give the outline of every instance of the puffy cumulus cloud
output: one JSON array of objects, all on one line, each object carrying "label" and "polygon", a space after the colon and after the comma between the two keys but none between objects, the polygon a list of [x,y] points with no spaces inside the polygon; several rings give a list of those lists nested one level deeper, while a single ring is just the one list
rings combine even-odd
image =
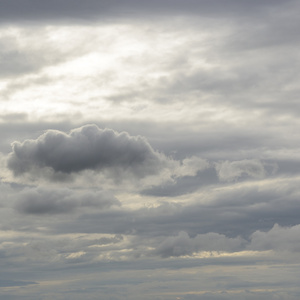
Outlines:
[{"label": "puffy cumulus cloud", "polygon": [[286,251],[296,252],[300,252],[300,225],[297,225],[289,227],[283,227],[277,224],[276,223],[270,231],[264,232],[259,230],[255,232],[251,235],[251,245],[248,246],[253,250],[257,250],[261,251],[265,250]]},{"label": "puffy cumulus cloud", "polygon": [[224,235],[219,234],[215,233],[199,234],[193,238],[188,235],[188,233],[182,231],[176,236],[169,237],[165,240],[156,248],[155,253],[163,257],[180,256],[192,255],[195,253],[202,251],[212,251],[229,252],[233,252],[238,251],[242,249],[245,242],[246,241],[239,237],[233,238],[229,238]]},{"label": "puffy cumulus cloud", "polygon": [[90,207],[94,208],[103,209],[108,208],[114,205],[120,206],[122,204],[116,198],[107,192],[101,191],[85,191],[66,189],[56,189],[34,188],[27,188],[19,193],[15,205],[15,209],[21,213],[30,214],[58,214],[71,212],[77,208],[86,208]]},{"label": "puffy cumulus cloud", "polygon": [[119,177],[123,174],[130,175],[136,178],[141,178],[158,173],[163,166],[167,162],[167,158],[154,150],[144,137],[136,136],[131,136],[125,132],[119,133],[111,129],[101,129],[94,125],[87,125],[73,130],[69,133],[53,130],[49,130],[35,140],[31,139],[23,142],[15,142],[11,145],[13,150],[8,159],[8,166],[16,176],[26,173],[34,173],[41,170],[48,171],[58,174],[66,175],[86,170],[102,171],[106,171],[115,177]]},{"label": "puffy cumulus cloud", "polygon": [[263,178],[265,175],[265,169],[263,163],[256,159],[252,159],[252,160],[247,159],[245,160],[229,162],[231,161],[225,161],[220,163],[216,163],[216,168],[218,175],[219,179],[222,181],[233,181],[243,176],[249,176],[255,178]]}]

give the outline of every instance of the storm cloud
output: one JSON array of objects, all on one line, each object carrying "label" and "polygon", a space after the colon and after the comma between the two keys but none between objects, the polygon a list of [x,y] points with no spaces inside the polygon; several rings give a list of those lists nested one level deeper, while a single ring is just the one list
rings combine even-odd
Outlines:
[{"label": "storm cloud", "polygon": [[160,169],[164,162],[165,157],[154,150],[144,138],[131,136],[127,133],[118,133],[110,129],[100,129],[95,125],[87,125],[80,128],[72,130],[69,134],[54,130],[48,131],[35,140],[27,140],[23,142],[14,142],[12,145],[13,150],[8,160],[8,167],[17,175],[31,171],[35,168],[50,168],[55,172],[59,172],[68,174],[89,169],[99,171],[108,169],[126,173],[127,172],[137,177],[143,177],[148,175],[157,173]]}]

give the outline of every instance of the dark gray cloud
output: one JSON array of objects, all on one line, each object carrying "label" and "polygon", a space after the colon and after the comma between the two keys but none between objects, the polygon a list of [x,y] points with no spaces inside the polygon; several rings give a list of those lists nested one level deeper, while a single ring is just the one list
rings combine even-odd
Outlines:
[{"label": "dark gray cloud", "polygon": [[201,189],[201,188],[219,184],[226,181],[235,181],[235,182],[248,180],[253,178],[256,179],[261,179],[267,175],[277,172],[277,165],[273,163],[266,164],[266,168],[264,167],[264,163],[258,160],[254,159],[253,160],[229,161],[225,161],[214,163],[214,166],[209,166],[207,169],[199,171],[193,176],[182,176],[177,178],[172,182],[167,182],[157,186],[153,186],[142,191],[141,194],[146,195],[150,195],[158,197],[173,197],[191,193]]},{"label": "dark gray cloud", "polygon": [[[241,291],[241,289],[237,291],[233,289],[232,291],[228,290],[222,290],[218,292],[206,292],[201,295],[195,294],[190,294],[183,296],[182,300],[237,300],[241,299],[254,300],[258,299],[265,300],[275,300],[283,298],[284,292],[282,291],[269,291],[271,292],[263,291],[251,291],[245,286]],[[289,293],[288,299],[292,300],[296,300],[298,295],[297,294]],[[272,285],[268,288],[272,289]],[[257,286],[259,289],[259,284]]]},{"label": "dark gray cloud", "polygon": [[242,245],[246,242],[240,238],[227,238],[223,235],[220,235],[216,233],[210,233],[202,235],[198,235],[194,238],[190,238],[186,232],[181,231],[178,235],[173,237],[169,237],[159,244],[154,253],[163,257],[178,256],[191,255],[198,252],[203,251],[217,251],[236,252],[241,250],[245,247]]},{"label": "dark gray cloud", "polygon": [[184,176],[177,178],[172,182],[168,182],[161,185],[153,186],[141,191],[141,195],[148,195],[158,197],[174,197],[182,195],[186,195],[195,192],[201,188],[207,186],[219,183],[218,177],[215,168],[209,168],[205,170],[197,172],[196,176]]},{"label": "dark gray cloud", "polygon": [[198,1],[194,0],[188,0],[184,2],[177,0],[169,0],[161,1],[155,0],[151,2],[147,1],[127,0],[123,1],[117,0],[90,0],[83,2],[76,0],[61,1],[59,0],[49,2],[41,2],[37,0],[30,0],[25,3],[19,0],[11,0],[13,1],[1,4],[1,18],[13,20],[16,19],[52,19],[71,18],[84,19],[89,17],[94,18],[101,16],[102,18],[107,19],[110,17],[133,17],[137,14],[141,14],[145,15],[150,14],[173,14],[196,13],[201,15],[206,14],[214,16],[226,15],[230,16],[244,13],[246,15],[255,13],[266,6],[275,6],[283,3],[280,1],[273,1],[269,0],[257,1],[247,1],[227,0],[225,7],[223,1],[217,0],[208,2],[203,0]]},{"label": "dark gray cloud", "polygon": [[0,17],[2,21],[37,20],[41,21],[50,20],[84,20],[99,19],[106,20],[120,18],[131,18],[148,15],[152,16],[169,15],[195,14],[213,16],[226,16],[253,15],[268,6],[280,6],[283,2],[266,0],[262,1],[246,1],[228,0],[225,5],[221,0],[208,1],[200,0],[202,1],[188,0],[184,2],[178,0],[169,0],[161,1],[155,0],[151,2],[147,1],[127,0],[123,1],[117,0],[90,0],[83,2],[75,0],[43,2],[36,0],[29,0],[25,2],[18,0],[14,0],[1,3],[0,10]]},{"label": "dark gray cloud", "polygon": [[282,227],[277,224],[275,224],[273,228],[269,232],[258,231],[254,232],[251,236],[251,245],[249,245],[249,248],[260,251],[265,250],[287,251],[292,252],[300,252],[300,242],[299,237],[300,225],[291,226],[287,227]]},{"label": "dark gray cloud", "polygon": [[249,237],[250,241],[248,241],[240,237],[233,238],[229,238],[224,235],[213,233],[199,234],[194,237],[190,237],[186,232],[182,231],[178,233],[178,235],[165,238],[161,243],[157,242],[156,250],[152,253],[161,256],[165,258],[175,256],[191,256],[202,251],[206,251],[211,252],[215,251],[219,252],[238,252],[243,250],[258,251],[269,251],[267,250],[279,251],[279,253],[300,253],[300,242],[298,237],[299,235],[300,226],[298,225],[286,227],[282,227],[276,224],[268,231],[256,231]]},{"label": "dark gray cloud", "polygon": [[6,280],[0,279],[0,287],[8,287],[23,286],[35,284],[37,284],[37,282],[27,281],[20,281],[10,280]]},{"label": "dark gray cloud", "polygon": [[270,231],[276,223],[282,226],[294,226],[299,224],[299,212],[300,206],[296,181],[277,184],[275,178],[273,182],[265,181],[265,186],[252,182],[237,183],[235,187],[227,186],[216,186],[209,192],[205,190],[194,195],[195,202],[187,204],[183,203],[165,202],[157,207],[147,207],[136,210],[130,210],[126,209],[102,212],[95,214],[87,213],[82,215],[73,223],[58,223],[54,231],[71,232],[94,233],[98,232],[100,226],[103,233],[114,234],[131,234],[138,237],[151,238],[175,236],[181,231],[185,231],[192,239],[199,234],[216,233],[231,238],[242,237],[248,241],[252,233],[259,231]]},{"label": "dark gray cloud", "polygon": [[19,212],[27,214],[34,214],[38,215],[43,214],[59,214],[73,212],[75,209],[82,208],[103,209],[108,208],[114,205],[120,206],[121,204],[114,196],[107,192],[97,191],[85,191],[65,189],[27,188],[19,193],[15,207]]},{"label": "dark gray cloud", "polygon": [[27,172],[31,172],[35,168],[51,168],[54,172],[58,172],[68,174],[85,170],[110,170],[115,172],[116,177],[119,172],[129,173],[137,177],[144,177],[148,175],[157,173],[160,169],[164,161],[164,156],[154,151],[148,142],[140,136],[134,137],[125,132],[118,133],[110,129],[100,129],[95,125],[87,125],[80,128],[72,130],[69,134],[63,132],[51,130],[42,135],[35,140],[27,140],[21,143],[17,142],[12,143],[13,150],[8,160],[8,167],[13,171],[15,175],[20,175]]}]

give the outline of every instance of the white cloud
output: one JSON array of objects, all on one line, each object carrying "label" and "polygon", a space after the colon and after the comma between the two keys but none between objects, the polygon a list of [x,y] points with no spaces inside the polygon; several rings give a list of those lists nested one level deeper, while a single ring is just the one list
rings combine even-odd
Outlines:
[{"label": "white cloud", "polygon": [[192,157],[186,158],[182,160],[182,161],[179,165],[173,172],[176,176],[180,177],[187,176],[196,176],[198,171],[202,171],[208,168],[209,168],[210,165],[208,161],[199,157],[194,156]]},{"label": "white cloud", "polygon": [[236,180],[244,175],[259,179],[265,177],[265,171],[263,163],[256,159],[251,159],[253,160],[249,160],[233,161],[234,162],[227,161],[219,163],[216,163],[216,169],[220,180],[223,181],[232,181]]}]

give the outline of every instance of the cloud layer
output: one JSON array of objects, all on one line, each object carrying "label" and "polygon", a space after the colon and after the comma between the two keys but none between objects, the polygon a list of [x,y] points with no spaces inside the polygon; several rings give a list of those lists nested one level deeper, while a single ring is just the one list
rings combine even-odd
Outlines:
[{"label": "cloud layer", "polygon": [[39,299],[162,300],[237,299],[242,300],[271,299],[300,300],[299,222],[300,204],[299,103],[299,1],[259,0],[152,0],[57,0],[49,1],[27,0],[0,1],[0,288],[0,300]]},{"label": "cloud layer", "polygon": [[73,211],[77,208],[89,207],[93,209],[104,209],[114,205],[120,206],[120,202],[113,196],[106,192],[101,192],[81,191],[79,190],[75,191],[67,189],[35,189],[30,188],[23,190],[17,198],[18,199],[15,207],[19,212],[29,214],[54,214],[69,213]]},{"label": "cloud layer", "polygon": [[11,0],[13,1],[1,4],[1,19],[8,21],[10,20],[15,22],[19,20],[50,20],[57,19],[69,21],[73,19],[81,20],[91,18],[94,20],[100,17],[106,20],[120,18],[137,17],[144,17],[148,15],[171,15],[194,14],[198,14],[202,16],[239,16],[239,14],[246,15],[255,13],[271,4],[275,6],[280,5],[281,1],[272,1],[268,0],[251,2],[245,1],[228,0],[226,7],[222,7],[222,1],[218,0],[212,2],[188,0],[184,2],[177,0],[169,0],[161,1],[155,0],[150,2],[146,1],[128,0],[123,1],[115,0],[114,1],[102,0],[98,1],[94,0],[88,0],[83,3],[76,0],[69,0],[62,2],[57,0],[50,3],[33,0],[28,0],[24,6],[19,0]]}]

